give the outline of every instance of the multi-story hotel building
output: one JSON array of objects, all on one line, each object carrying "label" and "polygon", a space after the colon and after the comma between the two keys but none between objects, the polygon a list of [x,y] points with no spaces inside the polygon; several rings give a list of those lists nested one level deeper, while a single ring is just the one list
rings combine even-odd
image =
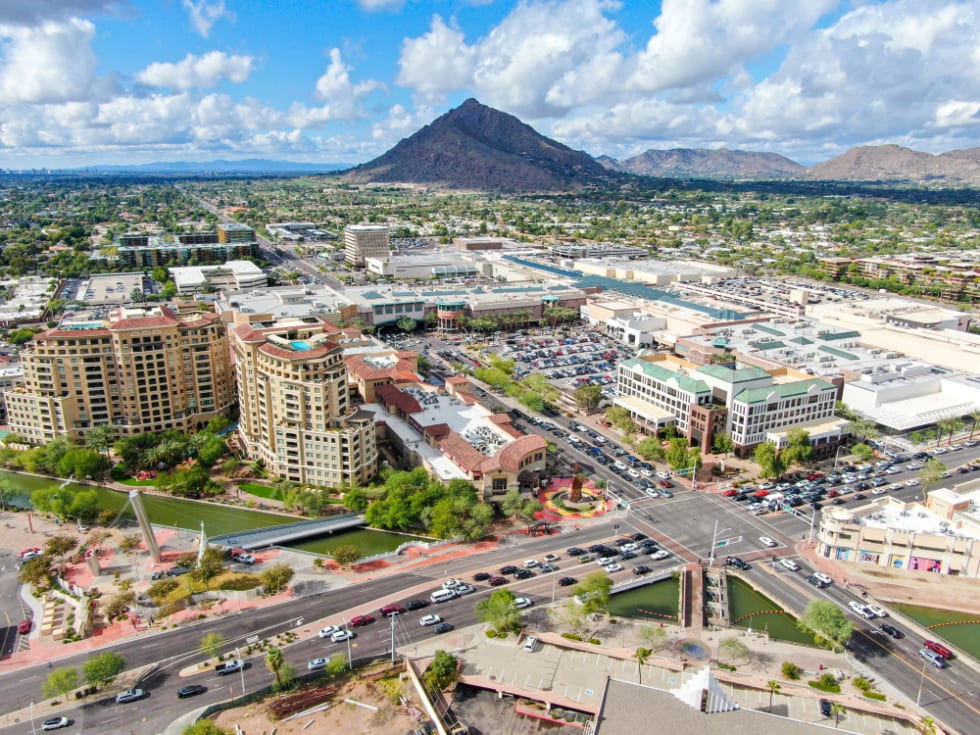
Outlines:
[{"label": "multi-story hotel building", "polygon": [[766,370],[756,367],[733,365],[697,365],[672,355],[656,354],[625,361],[619,364],[616,404],[627,409],[640,426],[652,432],[671,424],[705,452],[710,451],[716,434],[729,433],[738,454],[744,455],[760,443],[770,441],[784,447],[789,430],[799,428],[809,432],[812,445],[821,453],[833,452],[845,433],[847,422],[833,419],[838,389],[830,382],[785,368]]},{"label": "multi-story hotel building", "polygon": [[373,414],[352,407],[342,348],[330,338],[337,327],[315,317],[285,319],[261,325],[240,324],[231,329],[236,371],[239,383],[239,436],[242,447],[251,459],[262,459],[269,471],[283,479],[320,486],[333,487],[366,483],[376,475],[378,462],[375,421]]},{"label": "multi-story hotel building", "polygon": [[372,225],[350,225],[344,228],[343,234],[344,238],[346,262],[352,265],[363,267],[365,263],[365,259],[370,257],[385,260],[391,255],[389,230],[386,226]]},{"label": "multi-story hotel building", "polygon": [[234,407],[233,375],[225,325],[217,314],[155,306],[144,308],[120,308],[110,311],[106,319],[67,320],[57,327],[37,334],[21,355],[25,381],[4,393],[10,430],[33,443],[43,443],[61,435],[80,441],[92,427],[109,424],[122,436],[173,429],[188,432],[202,428],[215,416],[230,416]]},{"label": "multi-story hotel building", "polygon": [[130,234],[120,237],[117,243],[118,258],[126,265],[133,268],[151,268],[161,265],[183,265],[222,262],[252,258],[259,255],[258,245],[254,229],[245,225],[231,223],[218,226],[216,232],[178,234],[173,240],[167,241],[160,237],[141,234]]}]

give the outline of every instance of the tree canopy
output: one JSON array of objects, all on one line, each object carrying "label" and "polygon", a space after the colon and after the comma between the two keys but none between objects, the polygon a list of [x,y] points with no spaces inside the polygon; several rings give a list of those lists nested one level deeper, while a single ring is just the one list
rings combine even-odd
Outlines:
[{"label": "tree canopy", "polygon": [[832,602],[823,600],[812,600],[798,621],[798,626],[828,641],[836,649],[840,648],[851,638],[854,628],[839,606]]}]

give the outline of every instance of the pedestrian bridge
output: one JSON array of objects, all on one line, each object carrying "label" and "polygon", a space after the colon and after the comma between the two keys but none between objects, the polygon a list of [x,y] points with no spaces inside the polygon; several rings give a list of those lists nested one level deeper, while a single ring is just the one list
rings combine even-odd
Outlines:
[{"label": "pedestrian bridge", "polygon": [[250,550],[282,544],[316,536],[326,535],[366,525],[365,516],[358,514],[345,514],[325,519],[315,519],[262,528],[219,535],[208,538],[208,544],[217,546]]}]

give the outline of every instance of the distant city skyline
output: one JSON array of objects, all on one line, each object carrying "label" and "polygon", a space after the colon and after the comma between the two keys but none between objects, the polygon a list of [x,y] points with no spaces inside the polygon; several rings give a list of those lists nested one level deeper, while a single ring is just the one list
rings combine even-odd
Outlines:
[{"label": "distant city skyline", "polygon": [[469,97],[516,116],[544,134],[590,154],[626,158],[652,148],[723,147],[776,152],[806,164],[828,159],[854,146],[893,143],[933,153],[980,145],[980,0],[650,0],[290,0],[6,0],[0,4],[0,167],[12,169],[256,158],[307,162],[357,164],[371,159]]}]

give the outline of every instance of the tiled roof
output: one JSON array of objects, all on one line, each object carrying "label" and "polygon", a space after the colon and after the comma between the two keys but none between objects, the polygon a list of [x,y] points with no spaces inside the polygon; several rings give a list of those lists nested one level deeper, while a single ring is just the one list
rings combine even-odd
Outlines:
[{"label": "tiled roof", "polygon": [[439,444],[441,451],[449,457],[460,468],[469,473],[480,469],[480,465],[487,458],[468,443],[464,438],[454,431],[450,431],[446,437]]},{"label": "tiled roof", "polygon": [[480,468],[484,472],[500,471],[515,473],[519,471],[521,461],[527,456],[537,451],[547,450],[547,441],[539,435],[523,435],[500,448],[494,456],[486,459]]},{"label": "tiled roof", "polygon": [[377,387],[375,392],[377,397],[383,404],[397,407],[403,413],[407,415],[421,412],[421,407],[417,400],[411,395],[400,390],[393,385],[383,385]]}]

